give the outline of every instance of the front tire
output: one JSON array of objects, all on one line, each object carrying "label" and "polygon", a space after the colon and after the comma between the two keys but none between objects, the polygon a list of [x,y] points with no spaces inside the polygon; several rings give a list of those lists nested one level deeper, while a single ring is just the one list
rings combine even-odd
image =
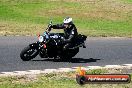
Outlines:
[{"label": "front tire", "polygon": [[20,54],[20,58],[24,61],[28,61],[34,58],[38,55],[38,50],[34,48],[32,48],[29,46],[26,47],[22,50]]}]

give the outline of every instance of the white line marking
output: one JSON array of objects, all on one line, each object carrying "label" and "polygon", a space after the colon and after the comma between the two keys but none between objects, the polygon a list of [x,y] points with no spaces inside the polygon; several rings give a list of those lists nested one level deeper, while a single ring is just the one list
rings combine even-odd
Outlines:
[{"label": "white line marking", "polygon": [[[65,68],[51,69],[36,70],[32,70],[20,71],[6,72],[0,72],[0,76],[10,76],[25,75],[37,74],[48,73],[61,72],[65,72],[76,71],[78,67],[73,67],[71,68]],[[132,69],[132,64],[125,64],[121,65],[113,65],[99,66],[91,66],[81,67],[86,70],[95,69],[111,68],[118,69],[118,68],[123,69]]]}]

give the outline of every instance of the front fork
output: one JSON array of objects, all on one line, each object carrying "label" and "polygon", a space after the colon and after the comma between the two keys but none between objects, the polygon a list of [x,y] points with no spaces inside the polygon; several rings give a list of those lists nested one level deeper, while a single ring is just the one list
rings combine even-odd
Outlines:
[{"label": "front fork", "polygon": [[41,43],[37,41],[38,42],[33,43],[29,45],[31,48],[39,50],[40,51],[43,47],[44,49],[44,44]]},{"label": "front fork", "polygon": [[40,43],[36,42],[28,45],[30,46],[30,47],[34,49],[38,49],[39,48],[39,44]]}]

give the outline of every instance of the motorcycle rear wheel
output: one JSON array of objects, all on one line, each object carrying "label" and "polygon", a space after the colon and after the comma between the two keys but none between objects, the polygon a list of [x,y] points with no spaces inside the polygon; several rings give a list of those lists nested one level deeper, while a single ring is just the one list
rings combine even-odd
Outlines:
[{"label": "motorcycle rear wheel", "polygon": [[75,56],[79,51],[79,48],[75,48],[77,49],[69,50],[64,51],[64,52],[61,56],[60,58],[66,60],[68,60]]}]

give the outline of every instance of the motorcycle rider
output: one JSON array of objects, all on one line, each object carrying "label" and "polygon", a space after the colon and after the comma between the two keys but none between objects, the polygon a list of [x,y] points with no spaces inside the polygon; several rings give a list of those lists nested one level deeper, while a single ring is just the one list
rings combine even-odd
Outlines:
[{"label": "motorcycle rider", "polygon": [[65,43],[64,47],[63,48],[64,50],[68,49],[71,45],[75,44],[78,34],[77,29],[72,20],[72,18],[68,17],[67,17],[64,19],[62,24],[50,25],[49,30],[48,30],[49,32],[52,28],[55,29],[64,29],[64,33],[65,39],[64,37],[63,43]]}]

